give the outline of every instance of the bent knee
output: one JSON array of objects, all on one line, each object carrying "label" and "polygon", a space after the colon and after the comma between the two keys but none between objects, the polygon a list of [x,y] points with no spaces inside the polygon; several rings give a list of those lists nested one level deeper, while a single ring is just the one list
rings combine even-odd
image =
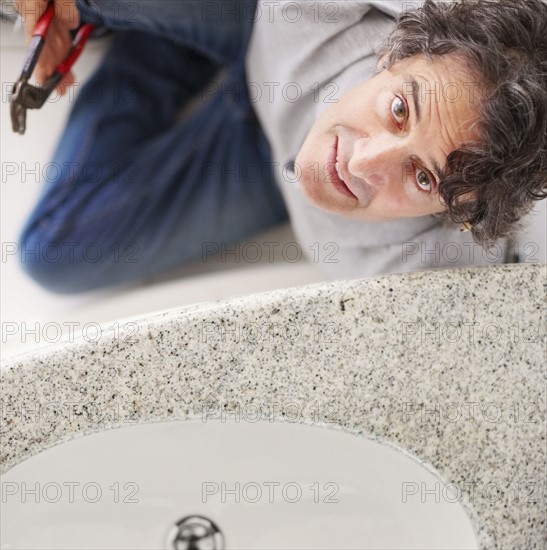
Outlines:
[{"label": "bent knee", "polygon": [[45,289],[58,294],[72,294],[96,289],[110,284],[100,276],[105,271],[105,260],[102,247],[96,242],[83,243],[67,238],[60,239],[46,230],[35,227],[23,231],[15,248],[23,272]]}]

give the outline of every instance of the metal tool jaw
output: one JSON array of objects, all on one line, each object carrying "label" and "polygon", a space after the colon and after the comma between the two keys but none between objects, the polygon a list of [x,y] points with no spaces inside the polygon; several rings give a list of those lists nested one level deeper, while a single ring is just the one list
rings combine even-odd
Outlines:
[{"label": "metal tool jaw", "polygon": [[63,76],[59,74],[60,78],[49,78],[44,85],[40,87],[29,84],[28,78],[22,77],[14,84],[10,97],[10,105],[12,125],[13,131],[20,134],[24,134],[26,129],[26,109],[37,109],[41,108],[57,84]]}]

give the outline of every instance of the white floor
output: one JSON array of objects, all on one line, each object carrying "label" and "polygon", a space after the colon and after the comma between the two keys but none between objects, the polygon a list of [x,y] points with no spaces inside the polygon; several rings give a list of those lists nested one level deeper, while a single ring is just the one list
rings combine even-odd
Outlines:
[{"label": "white floor", "polygon": [[[71,102],[69,97],[60,98],[55,96],[40,110],[28,112],[27,131],[23,137],[13,133],[10,122],[8,94],[12,83],[19,75],[25,52],[23,33],[14,33],[12,25],[3,23],[0,27],[0,73],[2,84],[0,143],[0,157],[2,169],[1,194],[1,223],[2,247],[0,312],[2,323],[2,356],[6,356],[56,342],[62,333],[77,332],[90,323],[101,323],[181,306],[246,294],[322,281],[325,277],[314,264],[301,261],[294,263],[287,262],[278,254],[273,264],[265,257],[262,263],[253,264],[229,260],[194,264],[178,272],[176,279],[167,281],[151,281],[138,288],[127,288],[68,296],[61,296],[47,292],[22,273],[14,250],[20,229],[36,200],[41,187],[39,172],[49,159],[60,133]],[[520,243],[536,242],[540,251],[535,255],[543,262],[547,262],[546,211],[545,200],[529,218],[530,224],[526,234],[519,239]],[[75,68],[78,80],[83,81],[96,65],[105,47],[105,40],[97,42],[89,42]],[[262,242],[274,241],[282,244],[296,241],[288,224],[248,240]]]}]

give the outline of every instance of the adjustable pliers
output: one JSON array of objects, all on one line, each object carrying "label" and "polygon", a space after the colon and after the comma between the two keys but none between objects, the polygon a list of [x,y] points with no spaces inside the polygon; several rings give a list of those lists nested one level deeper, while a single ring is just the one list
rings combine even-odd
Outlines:
[{"label": "adjustable pliers", "polygon": [[40,109],[49,96],[78,58],[90,34],[95,27],[91,24],[85,24],[81,26],[66,57],[58,66],[52,75],[48,77],[42,86],[32,86],[28,81],[31,76],[45,42],[45,38],[50,24],[53,19],[55,10],[53,2],[49,2],[46,10],[36,24],[28,49],[21,75],[13,87],[10,99],[11,117],[13,131],[23,135],[26,128],[26,109]]}]

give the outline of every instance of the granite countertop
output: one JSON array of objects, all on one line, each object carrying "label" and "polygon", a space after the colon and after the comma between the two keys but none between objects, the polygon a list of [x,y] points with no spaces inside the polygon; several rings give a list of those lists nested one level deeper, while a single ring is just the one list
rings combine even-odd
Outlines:
[{"label": "granite countertop", "polygon": [[245,406],[277,403],[276,420],[285,421],[283,403],[299,403],[299,420],[359,434],[403,448],[437,470],[441,477],[459,488],[483,548],[544,548],[547,542],[545,521],[546,411],[546,265],[512,264],[498,266],[417,272],[354,280],[335,281],[247,296],[165,312],[104,329],[98,338],[56,344],[37,352],[15,356],[2,364],[2,431],[1,466],[3,472],[40,451],[77,436],[136,423],[195,418],[211,403],[224,411],[245,410]]}]

